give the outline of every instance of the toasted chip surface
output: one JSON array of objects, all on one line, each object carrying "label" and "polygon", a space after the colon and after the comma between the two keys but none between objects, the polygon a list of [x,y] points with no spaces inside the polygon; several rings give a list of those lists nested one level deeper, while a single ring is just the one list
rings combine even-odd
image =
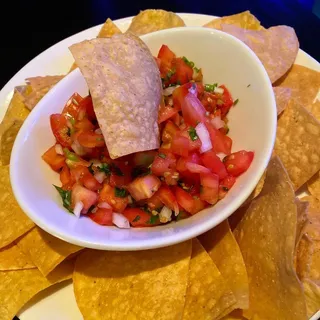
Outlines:
[{"label": "toasted chip surface", "polygon": [[290,88],[280,87],[274,87],[273,89],[275,96],[277,108],[277,113],[278,115],[282,113],[284,111],[288,104],[290,100],[292,93]]},{"label": "toasted chip surface", "polygon": [[141,11],[138,15],[134,17],[128,29],[128,31],[136,35],[141,35],[149,33],[160,30],[172,28],[177,27],[181,27],[185,26],[184,21],[177,14],[163,10],[148,9],[148,10]]},{"label": "toasted chip surface", "polygon": [[297,221],[296,236],[295,245],[297,246],[304,232],[309,220],[308,219],[308,215],[309,203],[304,201],[299,200],[301,199],[296,198],[297,212]]},{"label": "toasted chip surface", "polygon": [[309,105],[306,105],[306,107],[313,115],[319,122],[320,120],[320,100],[316,100],[315,102]]},{"label": "toasted chip surface", "polygon": [[158,111],[162,90],[161,80],[158,68],[150,51],[139,38],[129,34],[122,34],[107,38],[102,38],[82,42],[71,46],[70,49],[76,61],[88,84],[93,101],[94,109],[111,158],[114,159],[135,152],[155,149],[159,147]]},{"label": "toasted chip surface", "polygon": [[277,135],[275,145],[275,153],[279,156],[285,167],[296,190],[311,178],[320,168],[320,150],[318,147],[318,142],[320,138],[320,123],[302,106],[293,99],[291,99],[286,109],[279,118],[278,122]]},{"label": "toasted chip surface", "polygon": [[215,319],[223,312],[236,304],[236,300],[226,280],[222,276],[217,267],[213,261],[197,239],[195,237],[192,241],[192,253],[190,263],[188,285],[184,310],[183,319],[188,320],[200,319],[207,320]]},{"label": "toasted chip surface", "polygon": [[19,206],[13,194],[10,182],[9,173],[9,166],[0,166],[0,218],[1,222],[0,227],[0,248],[7,246],[19,237],[31,229],[35,225],[24,213]]},{"label": "toasted chip surface", "polygon": [[78,306],[85,319],[89,320],[110,319],[150,319],[169,320],[182,318],[187,286],[189,265],[191,253],[191,240],[174,246],[159,249],[131,252],[117,252],[93,250],[89,250],[80,254],[77,259],[73,278],[74,282],[74,291]]},{"label": "toasted chip surface", "polygon": [[226,220],[217,226],[199,237],[201,243],[209,254],[213,261],[216,265],[235,296],[237,301],[235,308],[247,309],[249,305],[249,289],[247,272],[240,249],[231,231],[228,221]]},{"label": "toasted chip surface", "polygon": [[[233,25],[223,24],[221,25],[222,31],[226,32],[236,37],[242,41],[254,51],[264,66],[272,83],[276,81],[288,71],[295,61],[299,48],[299,43],[297,37],[293,28],[286,26],[278,26],[263,30],[246,30]],[[286,86],[284,83],[282,86]]]},{"label": "toasted chip surface", "polygon": [[274,84],[277,86],[281,86],[293,89],[292,90],[292,96],[294,99],[305,107],[313,103],[319,91],[320,87],[320,72],[298,64],[294,64],[290,70],[280,79]]},{"label": "toasted chip surface", "polygon": [[241,28],[251,30],[259,30],[264,29],[260,24],[260,22],[255,16],[250,13],[250,11],[245,11],[240,13],[215,19],[204,25],[204,27],[207,27],[221,30],[222,23],[223,24],[227,24],[234,25]]},{"label": "toasted chip surface", "polygon": [[306,299],[307,311],[308,318],[313,316],[319,309],[320,311],[320,290],[319,286],[318,286],[310,280],[305,278],[302,282]]},{"label": "toasted chip surface", "polygon": [[107,38],[111,37],[115,34],[121,34],[121,30],[116,26],[110,18],[108,18],[105,22],[101,28],[99,33],[97,37],[100,38]]},{"label": "toasted chip surface", "polygon": [[46,278],[42,275],[38,269],[34,269],[10,271],[0,271],[0,320],[11,320],[28,301],[39,292],[52,285],[71,278],[74,267],[74,261],[67,261],[62,264]]},{"label": "toasted chip surface", "polygon": [[1,249],[0,250],[0,271],[16,270],[25,269],[29,269],[36,268],[36,267],[28,256],[23,253],[18,247],[15,243],[13,243]]},{"label": "toasted chip surface", "polygon": [[18,247],[27,255],[38,268],[43,275],[46,276],[53,270],[65,259],[72,254],[79,251],[84,248],[65,242],[49,234],[38,227],[36,227],[22,237],[17,243]]},{"label": "toasted chip surface", "polygon": [[259,319],[306,319],[306,307],[302,289],[293,267],[293,259],[297,218],[297,211],[294,192],[289,178],[278,157],[274,157],[270,161],[264,186],[260,196],[254,200],[234,232],[242,253],[247,269],[249,281],[250,303],[249,310],[244,314]]}]

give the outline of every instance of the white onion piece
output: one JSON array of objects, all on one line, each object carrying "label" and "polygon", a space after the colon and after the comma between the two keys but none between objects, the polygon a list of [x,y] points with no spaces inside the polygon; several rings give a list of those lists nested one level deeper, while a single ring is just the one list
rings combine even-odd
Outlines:
[{"label": "white onion piece", "polygon": [[223,120],[222,121],[220,116],[218,116],[214,117],[211,121],[211,122],[215,129],[219,129],[224,127],[225,123]]},{"label": "white onion piece", "polygon": [[197,88],[195,84],[192,84],[192,85],[188,90],[190,93],[196,96],[197,96]]},{"label": "white onion piece", "polygon": [[202,144],[200,149],[200,153],[203,153],[212,149],[212,145],[209,133],[206,127],[203,123],[199,123],[195,128],[197,134]]},{"label": "white onion piece", "polygon": [[113,212],[113,217],[112,221],[117,227],[122,228],[130,228],[130,224],[127,218],[123,216],[123,215],[119,213]]},{"label": "white onion piece", "polygon": [[214,89],[214,93],[221,94],[225,93],[224,92],[224,89],[222,88],[217,87]]},{"label": "white onion piece", "polygon": [[106,202],[102,202],[97,205],[99,208],[109,209],[112,209],[112,207]]},{"label": "white onion piece", "polygon": [[57,154],[62,155],[64,155],[63,149],[61,145],[60,144],[56,144],[55,146],[55,150]]},{"label": "white onion piece", "polygon": [[226,156],[227,155],[221,152],[216,154],[220,159],[222,161]]},{"label": "white onion piece", "polygon": [[91,162],[92,165],[96,167],[101,167],[102,165],[102,164],[99,160],[95,159],[94,158]]},{"label": "white onion piece", "polygon": [[159,219],[161,223],[165,223],[171,221],[171,217],[172,213],[171,209],[167,208],[169,207],[164,206],[161,210],[159,214]]},{"label": "white onion piece", "polygon": [[78,201],[75,205],[74,209],[73,210],[74,215],[79,218],[82,210],[84,206],[84,204],[80,201]]},{"label": "white onion piece", "polygon": [[71,147],[77,155],[82,156],[86,154],[86,151],[85,150],[80,144],[77,140],[74,140],[71,146]]},{"label": "white onion piece", "polygon": [[98,209],[96,206],[95,208],[91,210],[91,213],[95,213]]},{"label": "white onion piece", "polygon": [[172,95],[173,91],[180,86],[178,84],[177,86],[173,86],[167,87],[167,88],[163,90],[163,94],[164,96],[168,96]]},{"label": "white onion piece", "polygon": [[102,134],[102,130],[99,128],[95,130],[95,133],[98,134]]},{"label": "white onion piece", "polygon": [[99,172],[101,171],[97,172],[94,174],[94,178],[100,183],[102,183],[106,177],[106,174],[103,172]]}]

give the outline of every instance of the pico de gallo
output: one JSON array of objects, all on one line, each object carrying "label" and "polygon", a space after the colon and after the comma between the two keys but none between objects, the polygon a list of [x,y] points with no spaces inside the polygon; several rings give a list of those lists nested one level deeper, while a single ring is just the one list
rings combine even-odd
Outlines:
[{"label": "pico de gallo", "polygon": [[195,214],[225,197],[236,181],[237,177],[248,169],[254,157],[254,152],[241,150],[231,154],[232,140],[228,135],[228,112],[238,101],[233,99],[226,85],[210,84],[203,84],[201,70],[185,57],[178,57],[164,44],[155,58],[160,71],[163,87],[163,97],[159,110],[158,120],[161,138],[160,149],[132,154],[113,160],[110,157],[94,111],[91,96],[82,97],[75,92],[64,107],[62,113],[50,115],[51,128],[57,142],[43,154],[42,158],[55,171],[60,175],[61,187],[55,186],[61,197],[64,207],[78,217],[84,215],[101,225],[110,226],[114,225],[121,228],[138,227],[149,227],[183,219]]}]

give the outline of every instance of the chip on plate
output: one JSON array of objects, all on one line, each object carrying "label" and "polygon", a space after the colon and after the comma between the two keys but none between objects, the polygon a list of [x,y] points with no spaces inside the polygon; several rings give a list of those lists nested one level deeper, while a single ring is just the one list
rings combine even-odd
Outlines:
[{"label": "chip on plate", "polygon": [[[223,24],[221,26],[222,31],[226,32],[236,37],[242,41],[254,51],[264,66],[272,83],[276,81],[286,73],[292,66],[296,58],[299,48],[299,44],[298,39],[293,28],[286,26],[278,26],[263,30],[246,30],[233,25]],[[282,86],[287,87],[284,83]]]},{"label": "chip on plate", "polygon": [[312,317],[319,309],[320,311],[320,287],[318,286],[310,280],[305,278],[302,282],[304,289],[305,296],[306,300],[307,310],[308,317]]},{"label": "chip on plate", "polygon": [[71,255],[83,249],[83,248],[69,243],[59,239],[49,234],[38,227],[35,227],[20,239],[17,243],[18,247],[27,255],[38,268],[43,275],[46,276],[60,264],[64,260]]},{"label": "chip on plate", "polygon": [[23,253],[15,243],[13,243],[1,249],[0,250],[0,271],[16,270],[25,269],[29,269],[36,268],[36,267],[28,256]]},{"label": "chip on plate", "polygon": [[191,240],[173,246],[157,249],[143,251],[125,252],[91,250],[82,252],[77,258],[73,277],[75,297],[79,308],[85,320],[116,319],[164,320],[182,319],[184,305],[188,279],[188,274],[191,251]]},{"label": "chip on plate", "polygon": [[95,112],[111,158],[113,159],[136,152],[155,149],[159,147],[158,111],[162,90],[160,75],[157,65],[148,47],[137,37],[131,34],[121,34],[108,38],[101,38],[74,44],[70,48],[75,60],[86,80],[92,97]]},{"label": "chip on plate", "polygon": [[320,149],[317,147],[320,140],[320,123],[302,106],[293,99],[291,99],[287,107],[278,120],[278,126],[274,151],[279,156],[285,167],[296,190],[298,189],[314,175],[320,168]]},{"label": "chip on plate", "polygon": [[309,105],[306,105],[306,107],[313,115],[319,122],[320,120],[320,100],[316,100],[315,102]]},{"label": "chip on plate", "polygon": [[308,219],[308,215],[309,203],[305,201],[302,201],[298,198],[296,198],[297,212],[297,219],[296,238],[296,242],[295,240],[296,247],[299,242],[304,232],[309,220]]},{"label": "chip on plate", "polygon": [[199,236],[200,241],[219,270],[229,286],[236,298],[237,302],[234,308],[248,309],[249,303],[249,290],[247,272],[240,249],[231,231],[227,219],[220,224],[206,233]]},{"label": "chip on plate", "polygon": [[111,37],[115,34],[120,34],[122,33],[120,29],[116,26],[110,18],[108,18],[105,22],[101,28],[97,37],[100,38],[107,38]]},{"label": "chip on plate", "polygon": [[46,278],[41,273],[38,269],[32,269],[9,271],[0,271],[0,320],[12,320],[22,307],[33,297],[39,292],[55,284],[71,278],[74,267],[74,261],[70,260],[63,263]]},{"label": "chip on plate", "polygon": [[19,206],[13,194],[11,187],[9,175],[9,166],[0,166],[0,229],[0,249],[10,244],[15,240],[31,229],[35,225],[24,213]]},{"label": "chip on plate", "polygon": [[290,70],[280,79],[274,84],[277,86],[281,86],[293,89],[292,90],[292,96],[295,100],[301,104],[306,107],[313,103],[319,91],[320,87],[320,72],[298,64],[294,64]]},{"label": "chip on plate", "polygon": [[133,18],[131,23],[127,31],[139,36],[145,34],[160,30],[172,28],[177,27],[181,27],[185,26],[184,21],[175,13],[159,9],[157,10],[151,9],[141,11],[138,15]]},{"label": "chip on plate", "polygon": [[288,104],[290,100],[291,96],[291,90],[290,88],[280,87],[273,87],[273,89],[275,96],[277,108],[277,113],[278,115],[282,113],[284,111]]},{"label": "chip on plate", "polygon": [[260,24],[260,22],[255,16],[250,13],[250,11],[245,11],[240,13],[232,15],[214,19],[208,23],[205,24],[204,27],[207,27],[221,30],[221,25],[223,24],[227,24],[234,25],[241,28],[251,30],[259,30],[264,29]]},{"label": "chip on plate", "polygon": [[297,218],[297,211],[294,191],[289,178],[279,158],[274,156],[268,165],[266,178],[264,186],[259,197],[253,200],[246,213],[234,232],[245,262],[249,280],[250,305],[248,311],[244,310],[244,315],[256,319],[306,319],[306,307],[302,287],[295,272],[293,264]]},{"label": "chip on plate", "polygon": [[213,261],[197,239],[195,237],[192,241],[192,253],[190,262],[188,283],[188,287],[187,291],[183,317],[184,320],[205,319],[216,319],[223,312],[236,304],[236,300],[226,280],[222,276],[217,267]]}]

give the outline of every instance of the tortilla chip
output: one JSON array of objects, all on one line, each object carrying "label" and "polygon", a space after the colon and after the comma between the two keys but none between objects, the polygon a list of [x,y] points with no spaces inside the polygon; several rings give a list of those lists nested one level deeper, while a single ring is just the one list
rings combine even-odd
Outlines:
[{"label": "tortilla chip", "polygon": [[132,33],[138,36],[149,33],[161,30],[166,29],[177,27],[181,27],[185,26],[184,20],[177,15],[177,14],[160,9],[156,10],[152,9],[146,9],[148,10],[141,11],[138,15],[133,18],[131,23],[127,31]]},{"label": "tortilla chip", "polygon": [[293,265],[293,259],[297,218],[297,210],[295,202],[295,195],[289,178],[279,158],[274,156],[268,165],[266,180],[262,191],[259,197],[253,200],[246,213],[234,232],[239,245],[246,265],[249,281],[250,305],[248,311],[244,311],[244,317],[250,316],[254,319],[288,319],[289,314],[291,319],[306,319],[306,308],[302,288],[296,275]]},{"label": "tortilla chip", "polygon": [[243,314],[242,310],[238,309],[231,312],[231,313],[226,316],[221,319],[223,320],[243,320],[247,319],[243,316]]},{"label": "tortilla chip", "polygon": [[320,288],[314,283],[308,279],[304,279],[302,283],[303,284],[306,301],[308,318],[311,318],[319,309],[320,311]]},{"label": "tortilla chip", "polygon": [[21,308],[34,296],[39,292],[55,284],[71,278],[74,267],[74,261],[67,261],[62,264],[46,278],[40,273],[38,269],[21,270],[13,271],[0,271],[0,320],[12,320]]},{"label": "tortilla chip", "polygon": [[124,252],[91,250],[85,251],[78,256],[73,277],[75,297],[79,308],[85,320],[114,319],[146,319],[169,320],[182,318],[188,279],[188,273],[191,251],[191,240],[173,246],[152,250],[129,252]]},{"label": "tortilla chip", "polygon": [[192,253],[190,262],[189,273],[188,287],[187,291],[183,317],[184,320],[205,319],[216,319],[221,313],[235,304],[236,300],[226,281],[222,276],[215,264],[198,240],[195,237],[192,241]]},{"label": "tortilla chip", "polygon": [[250,13],[250,11],[245,11],[240,13],[215,19],[204,25],[204,27],[212,28],[221,30],[222,26],[222,24],[228,24],[236,26],[244,29],[253,30],[260,30],[264,29],[260,24],[260,22],[255,16]]},{"label": "tortilla chip", "polygon": [[276,140],[274,149],[276,153],[280,158],[287,170],[296,191],[298,189],[307,181],[320,169],[320,149],[318,148],[318,144],[320,137],[320,124],[307,110],[292,99],[278,120],[278,126]]},{"label": "tortilla chip", "polygon": [[107,38],[111,37],[116,34],[120,34],[122,33],[120,29],[116,26],[110,18],[108,18],[101,28],[99,33],[97,37],[100,38]]},{"label": "tortilla chip", "polygon": [[23,269],[29,269],[36,268],[36,267],[33,263],[18,247],[15,243],[14,243],[1,249],[0,250],[0,271],[16,270]]},{"label": "tortilla chip", "polygon": [[320,200],[314,196],[305,196],[300,199],[300,200],[305,201],[307,201],[309,203],[311,211],[319,211],[320,213]]},{"label": "tortilla chip", "polygon": [[320,72],[308,68],[300,65],[294,64],[287,74],[286,74],[274,84],[277,86],[281,86],[293,89],[292,90],[292,97],[299,103],[304,106],[307,106],[313,103],[317,95],[320,88]]},{"label": "tortilla chip", "polygon": [[284,111],[288,104],[290,100],[292,94],[290,88],[278,87],[273,87],[273,89],[275,96],[277,108],[277,114],[279,115]]},{"label": "tortilla chip", "polygon": [[320,100],[316,100],[313,104],[307,105],[306,107],[313,115],[319,122],[320,120]]},{"label": "tortilla chip", "polygon": [[0,249],[10,244],[19,237],[31,229],[35,225],[24,213],[19,206],[13,194],[11,187],[9,175],[9,166],[0,166],[0,229]]},{"label": "tortilla chip", "polygon": [[297,219],[296,234],[296,238],[295,245],[297,246],[302,236],[309,221],[308,218],[308,214],[309,204],[308,202],[300,201],[297,197],[295,201],[296,202],[297,208]]},{"label": "tortilla chip", "polygon": [[46,276],[60,264],[64,260],[70,255],[83,249],[83,248],[69,243],[61,240],[49,234],[38,227],[35,227],[17,242],[18,247],[29,257],[38,268],[43,275]]},{"label": "tortilla chip", "polygon": [[305,278],[309,277],[311,268],[312,258],[313,253],[314,249],[314,245],[313,242],[308,235],[304,234],[303,234],[297,246],[297,249],[295,259],[295,266],[296,272],[300,280],[302,280]]},{"label": "tortilla chip", "polygon": [[[292,66],[296,58],[299,48],[299,44],[298,39],[293,28],[286,26],[278,26],[263,30],[247,30],[231,25],[222,24],[222,31],[226,32],[236,37],[242,41],[254,51],[264,66],[272,83],[276,81],[286,73]],[[282,86],[287,87],[284,83]]]},{"label": "tortilla chip", "polygon": [[161,98],[162,88],[159,70],[151,53],[145,44],[137,37],[130,34],[120,34],[111,38],[95,39],[72,45],[70,49],[76,61],[88,84],[93,101],[94,109],[110,155],[112,159],[136,152],[155,149],[159,147],[158,110]]},{"label": "tortilla chip", "polygon": [[30,112],[26,107],[24,103],[24,101],[20,93],[15,90],[12,98],[7,110],[4,118],[1,124],[2,125],[3,125],[7,122],[11,123],[13,119],[14,120],[18,120],[23,121],[26,119]]},{"label": "tortilla chip", "polygon": [[245,309],[249,308],[249,290],[247,273],[241,252],[230,228],[227,219],[217,226],[199,237],[199,240],[206,250],[226,281],[236,298],[237,302],[234,307],[234,309],[238,308]]},{"label": "tortilla chip", "polygon": [[307,187],[309,191],[311,194],[312,195],[317,198],[320,199],[320,172],[318,172],[308,181],[307,182]]},{"label": "tortilla chip", "polygon": [[[266,173],[266,171],[264,171],[264,172],[255,188],[248,198],[247,199],[241,206],[241,207],[246,206],[255,198],[259,195],[263,187],[265,179]],[[232,228],[231,228],[232,230],[234,229]]]}]

